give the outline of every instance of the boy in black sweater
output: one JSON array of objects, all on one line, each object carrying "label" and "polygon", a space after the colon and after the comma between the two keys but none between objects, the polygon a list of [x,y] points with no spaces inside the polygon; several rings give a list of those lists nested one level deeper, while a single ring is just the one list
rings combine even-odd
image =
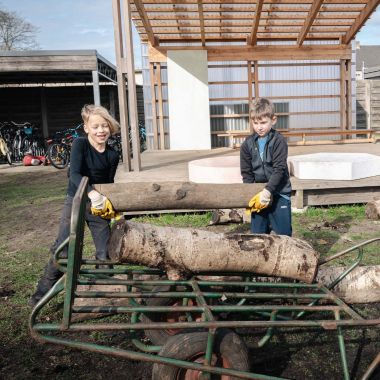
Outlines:
[{"label": "boy in black sweater", "polygon": [[251,212],[251,231],[254,233],[265,234],[273,231],[277,234],[291,236],[292,232],[291,219],[291,205],[290,201],[291,193],[291,186],[287,164],[288,150],[287,144],[285,138],[277,131],[272,128],[276,123],[277,119],[274,112],[274,106],[268,99],[260,98],[253,102],[251,117],[253,124],[254,133],[245,140],[241,147],[240,156],[240,165],[242,178],[244,183],[267,183],[264,189],[253,197],[249,203],[249,208]]},{"label": "boy in black sweater", "polygon": [[[96,259],[103,261],[108,260],[107,247],[110,234],[109,222],[111,218],[115,217],[115,213],[109,200],[104,196],[92,188],[92,184],[113,183],[120,156],[107,145],[108,138],[119,130],[119,124],[108,112],[103,106],[85,105],[82,110],[81,114],[87,136],[78,138],[73,141],[70,159],[70,173],[67,194],[61,215],[58,236],[50,250],[50,256],[42,277],[38,283],[36,291],[28,302],[32,307],[43,297],[63,274],[55,265],[54,253],[58,247],[69,235],[71,214],[73,199],[83,176],[87,176],[89,180],[88,193],[89,200],[85,214],[85,218],[91,232],[96,249]],[[60,256],[67,257],[67,245]]]}]

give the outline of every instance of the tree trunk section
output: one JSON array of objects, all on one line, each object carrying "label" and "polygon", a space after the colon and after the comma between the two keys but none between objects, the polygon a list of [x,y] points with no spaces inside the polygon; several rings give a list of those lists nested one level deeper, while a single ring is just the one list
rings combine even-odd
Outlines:
[{"label": "tree trunk section", "polygon": [[319,256],[309,244],[301,240],[285,236],[276,235],[240,234],[225,234],[186,228],[160,227],[147,224],[136,223],[120,220],[112,228],[111,236],[109,244],[109,255],[111,259],[120,262],[144,265],[165,270],[170,279],[179,279],[194,273],[207,272],[219,273],[228,272],[253,273],[265,275],[276,276],[299,280],[310,284],[315,278]]},{"label": "tree trunk section", "polygon": [[245,208],[252,197],[264,188],[265,184],[202,184],[186,182],[163,182],[157,183],[145,182],[135,183],[98,184],[92,186],[98,191],[109,198],[114,207],[118,211],[142,211],[165,210],[190,209],[205,209]]},{"label": "tree trunk section", "polygon": [[242,223],[243,221],[243,211],[242,209],[236,210],[238,209],[216,209],[218,210],[213,210],[210,225],[214,225],[232,223]]},{"label": "tree trunk section", "polygon": [[375,199],[369,202],[368,202],[365,208],[365,213],[368,219],[372,219],[376,220],[380,218],[380,199]]},{"label": "tree trunk section", "polygon": [[[347,303],[363,303],[380,302],[380,265],[375,266],[360,266],[356,268],[349,274],[337,285],[332,290],[332,292]],[[347,267],[323,266],[319,269],[316,281],[317,281],[327,286],[335,280]]]}]

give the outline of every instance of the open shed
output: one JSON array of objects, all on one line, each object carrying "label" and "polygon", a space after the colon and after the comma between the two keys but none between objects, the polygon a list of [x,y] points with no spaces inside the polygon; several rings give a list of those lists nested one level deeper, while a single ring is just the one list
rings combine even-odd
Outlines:
[{"label": "open shed", "polygon": [[116,91],[116,67],[98,54],[96,50],[50,51],[7,51],[0,52],[0,121],[30,122],[37,125],[41,125],[44,137],[58,130],[73,127],[81,121],[79,112],[84,103],[92,103],[106,105],[115,115],[117,98]]},{"label": "open shed", "polygon": [[[351,41],[378,5],[379,0],[358,0],[352,1],[330,0],[216,0],[113,0],[118,73],[123,75],[133,71],[133,54],[131,32],[131,20],[133,20],[142,40],[146,44],[145,59],[149,68],[145,73],[145,79],[150,82],[150,94],[145,96],[146,122],[149,147],[156,149],[209,149],[212,145],[212,136],[227,129],[215,130],[211,129],[211,120],[219,118],[222,129],[228,127],[228,119],[246,119],[239,131],[249,133],[250,127],[249,112],[251,100],[259,96],[265,96],[274,100],[307,101],[295,111],[286,108],[278,110],[280,116],[299,117],[317,115],[336,115],[336,124],[325,123],[319,132],[339,136],[342,141],[353,127],[352,108],[352,54]],[[134,147],[134,170],[140,170],[140,162],[137,153],[138,142],[134,102],[129,97],[129,111]],[[227,80],[217,74],[213,80],[213,71],[226,71],[237,67],[244,75],[231,74]],[[320,66],[332,67],[332,75],[324,77],[312,74]],[[269,66],[281,68],[279,77],[272,78],[264,75]],[[225,95],[212,95],[215,86],[230,86],[231,90]],[[233,106],[213,113],[211,106],[218,102],[227,102]],[[285,86],[283,92],[278,95],[264,89],[270,85]],[[306,67],[311,75],[298,77],[294,67]],[[293,93],[290,89],[302,85],[308,85],[307,93]],[[325,83],[325,92],[319,93],[314,89]],[[316,127],[311,123],[303,126],[303,130]],[[246,87],[234,93],[233,86]],[[126,112],[122,105],[121,116]],[[238,130],[236,122],[232,129]]]}]

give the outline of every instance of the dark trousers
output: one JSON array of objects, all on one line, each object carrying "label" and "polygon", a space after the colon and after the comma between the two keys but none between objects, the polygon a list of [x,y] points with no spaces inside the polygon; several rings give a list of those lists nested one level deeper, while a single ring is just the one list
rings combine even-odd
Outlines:
[{"label": "dark trousers", "polygon": [[268,234],[272,231],[279,235],[285,235],[290,236],[292,235],[291,214],[291,204],[290,200],[288,200],[281,196],[275,196],[272,205],[258,213],[251,213],[251,232],[259,234]]},{"label": "dark trousers", "polygon": [[[54,243],[50,249],[49,261],[45,267],[44,272],[38,283],[36,292],[33,297],[39,299],[50,290],[51,287],[62,277],[63,273],[56,267],[54,259],[54,253],[58,246],[68,237],[70,232],[71,214],[73,197],[67,196],[64,205],[61,215],[58,236]],[[101,217],[92,215],[90,211],[90,203],[88,203],[86,208],[85,217],[86,222],[91,232],[96,250],[96,259],[104,261],[108,259],[107,246],[110,235],[109,221],[101,218]],[[68,246],[66,246],[59,256],[66,259],[68,251]]]}]

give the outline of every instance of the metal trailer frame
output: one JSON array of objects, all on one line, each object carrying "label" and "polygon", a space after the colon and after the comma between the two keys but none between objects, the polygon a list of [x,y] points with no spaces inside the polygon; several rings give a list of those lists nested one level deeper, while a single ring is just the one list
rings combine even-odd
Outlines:
[{"label": "metal trailer frame", "polygon": [[[34,308],[30,316],[29,326],[32,337],[40,341],[131,359],[163,364],[201,371],[206,378],[212,374],[227,375],[245,379],[282,379],[276,377],[213,366],[212,359],[214,340],[217,330],[223,328],[260,328],[267,331],[257,345],[261,347],[270,340],[276,328],[319,328],[336,331],[344,380],[350,380],[343,332],[344,328],[380,327],[380,318],[364,319],[331,291],[344,277],[360,264],[363,256],[363,247],[380,240],[380,238],[369,240],[337,254],[324,261],[325,263],[354,251],[358,252],[353,264],[332,283],[328,286],[295,282],[284,282],[272,279],[263,282],[254,275],[239,277],[243,274],[224,274],[232,277],[215,278],[215,273],[204,273],[186,280],[172,281],[161,277],[165,275],[161,270],[128,266],[112,262],[113,268],[105,269],[94,268],[101,262],[82,258],[83,241],[85,220],[84,215],[87,200],[86,191],[88,179],[84,177],[74,198],[72,214],[70,235],[58,248],[55,254],[58,266],[65,274]],[[156,354],[162,348],[142,341],[137,334],[143,330],[167,330],[175,329],[187,331],[208,331],[207,345],[204,364],[160,356]],[[117,348],[75,340],[75,333],[85,331],[89,333],[96,331],[127,331],[131,334],[133,342],[138,351]],[[63,313],[60,322],[40,322],[38,318],[45,306],[60,293],[64,293]],[[76,313],[90,313],[108,315],[123,314],[128,316],[128,322],[94,323],[94,319],[85,323],[72,320]],[[77,298],[129,299],[129,306],[76,306],[73,301]],[[127,292],[90,291],[77,291],[77,285],[126,285]],[[159,322],[145,323],[140,321],[140,315],[170,315],[170,313],[179,313],[183,316],[176,322]],[[177,300],[174,305],[164,306],[148,306],[143,302],[153,298],[163,298]],[[363,375],[362,380],[369,379],[380,362],[380,352]],[[150,280],[133,278],[141,274],[155,275],[160,278]],[[63,259],[59,257],[61,251],[68,244],[68,259]],[[169,289],[154,289],[155,286],[165,286]],[[116,278],[115,275],[125,275],[125,279]],[[201,316],[200,320],[195,321],[195,315]]]}]

